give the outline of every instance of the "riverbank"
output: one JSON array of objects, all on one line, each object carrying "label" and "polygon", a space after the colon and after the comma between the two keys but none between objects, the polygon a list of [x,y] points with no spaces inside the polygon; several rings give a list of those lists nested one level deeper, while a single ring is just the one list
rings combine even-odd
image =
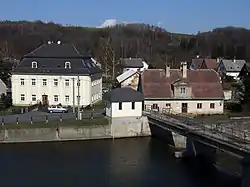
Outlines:
[{"label": "riverbank", "polygon": [[0,127],[0,143],[15,143],[42,142],[65,141],[87,140],[98,139],[108,139],[121,138],[142,137],[151,135],[146,118],[142,117],[141,119],[128,119],[128,118],[121,120],[112,120],[104,118],[100,118],[84,120],[76,120],[53,122],[47,123],[25,124],[21,124],[5,125]]}]

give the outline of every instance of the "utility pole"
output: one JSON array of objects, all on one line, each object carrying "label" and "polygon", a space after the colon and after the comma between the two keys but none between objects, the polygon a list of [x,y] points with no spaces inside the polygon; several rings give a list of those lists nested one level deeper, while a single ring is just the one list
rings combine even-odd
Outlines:
[{"label": "utility pole", "polygon": [[78,120],[80,120],[80,83],[79,74],[77,77],[78,81],[77,79],[77,89],[78,93],[77,100],[77,108],[78,106],[77,113],[78,111],[77,116]]},{"label": "utility pole", "polygon": [[113,51],[112,65],[112,80],[115,80],[115,51]]},{"label": "utility pole", "polygon": [[73,78],[73,113],[75,113],[75,78]]}]

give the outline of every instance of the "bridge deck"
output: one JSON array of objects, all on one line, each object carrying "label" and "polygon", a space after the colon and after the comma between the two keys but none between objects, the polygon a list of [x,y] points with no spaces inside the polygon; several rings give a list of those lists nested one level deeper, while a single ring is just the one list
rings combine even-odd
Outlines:
[{"label": "bridge deck", "polygon": [[229,148],[229,151],[235,154],[250,154],[250,136],[249,132],[245,129],[240,129],[235,126],[229,126],[225,124],[224,125],[214,124],[210,124],[197,120],[191,119],[187,117],[180,116],[161,113],[152,111],[148,112],[144,111],[144,115],[148,116],[150,123],[157,125],[164,129],[180,132],[182,132],[185,134],[189,134],[199,137],[199,141],[203,141],[203,143],[219,148],[223,147],[225,149]]}]

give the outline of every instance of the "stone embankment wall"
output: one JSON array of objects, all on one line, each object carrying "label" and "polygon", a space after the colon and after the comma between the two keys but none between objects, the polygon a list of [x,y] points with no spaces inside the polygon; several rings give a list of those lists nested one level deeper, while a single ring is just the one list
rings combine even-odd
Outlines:
[{"label": "stone embankment wall", "polygon": [[76,127],[59,127],[58,129],[54,128],[20,129],[0,130],[0,143],[30,142],[56,141],[78,140],[95,139],[117,138],[134,137],[147,136],[151,135],[150,129],[148,123],[147,117],[142,117],[137,119],[133,118],[111,119],[109,125],[99,125]]}]

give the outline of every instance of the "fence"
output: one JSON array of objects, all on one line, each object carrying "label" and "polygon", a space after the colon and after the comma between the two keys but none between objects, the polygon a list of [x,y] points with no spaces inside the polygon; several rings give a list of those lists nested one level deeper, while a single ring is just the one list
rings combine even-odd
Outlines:
[{"label": "fence", "polygon": [[[30,124],[43,122],[47,123],[53,121],[73,120],[76,119],[77,121],[77,114],[71,113],[65,113],[61,114],[55,113],[50,114],[38,113],[24,113],[26,114],[15,115],[11,115],[0,118],[1,122],[2,125],[15,124],[24,124],[30,123]],[[99,113],[87,112],[86,112],[81,114],[81,118],[84,119],[90,119],[96,117],[100,117],[103,115]]]},{"label": "fence", "polygon": [[[200,134],[204,136],[223,141],[238,147],[241,148],[248,150],[250,149],[250,134],[248,130],[245,126],[245,124],[242,125],[241,128],[236,123],[226,124],[228,125],[222,124],[211,124],[204,122],[206,121],[192,119],[187,117],[179,116],[178,117],[165,114],[154,111],[148,111],[143,113],[146,115],[149,115],[154,118],[157,119],[170,122],[171,125],[175,125],[179,127],[183,128],[190,132]],[[168,128],[167,124],[166,127]]]}]

